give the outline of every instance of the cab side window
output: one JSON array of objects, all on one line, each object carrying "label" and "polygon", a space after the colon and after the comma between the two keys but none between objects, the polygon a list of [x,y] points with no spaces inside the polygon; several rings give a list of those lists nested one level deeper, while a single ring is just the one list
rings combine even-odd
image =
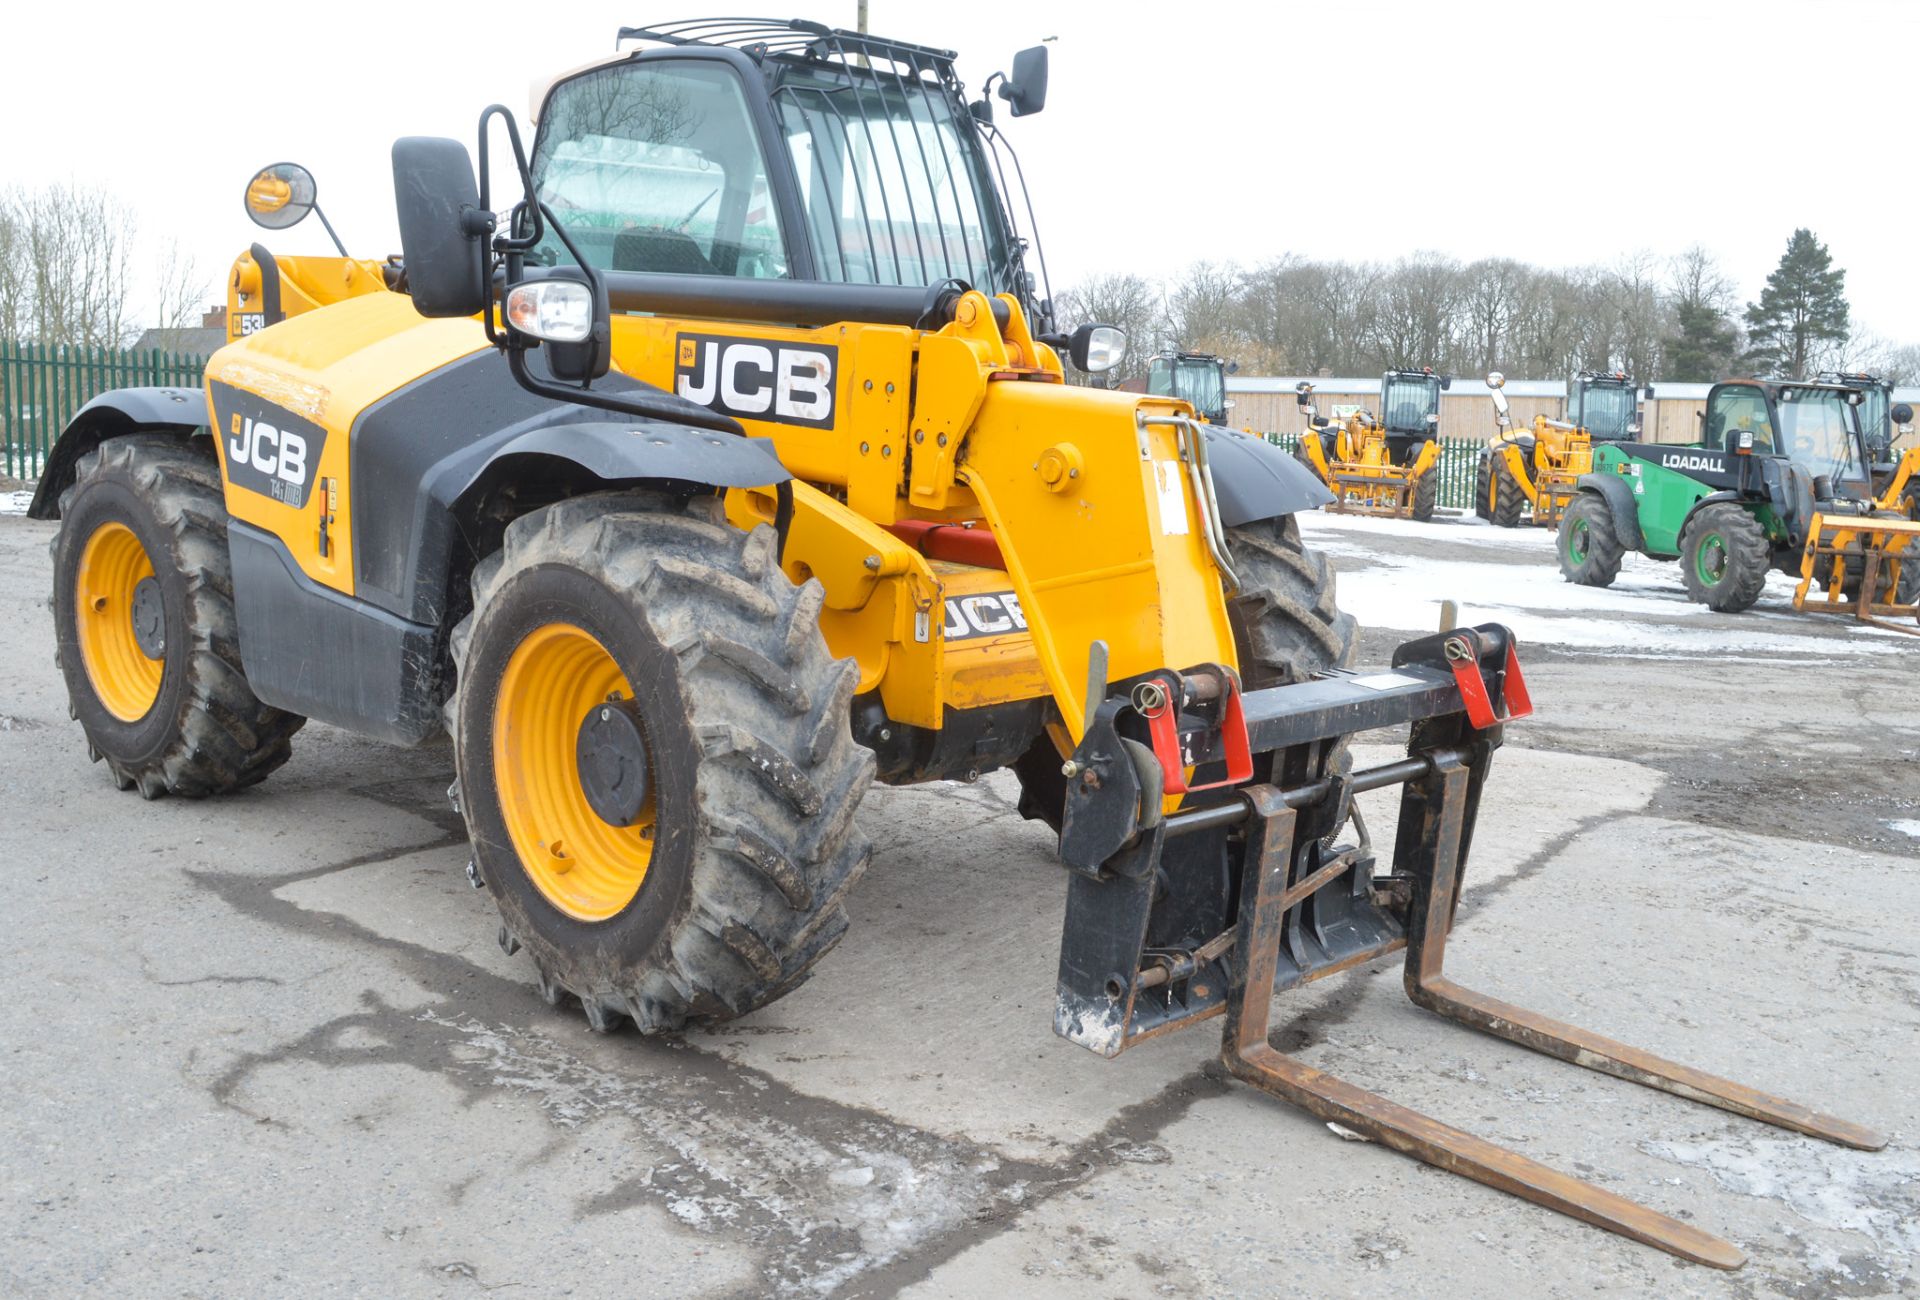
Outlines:
[{"label": "cab side window", "polygon": [[1742,431],[1752,431],[1752,452],[1763,455],[1776,454],[1776,440],[1764,398],[1754,389],[1736,388],[1722,390],[1712,396],[1706,416],[1704,443],[1710,449],[1731,450]]}]

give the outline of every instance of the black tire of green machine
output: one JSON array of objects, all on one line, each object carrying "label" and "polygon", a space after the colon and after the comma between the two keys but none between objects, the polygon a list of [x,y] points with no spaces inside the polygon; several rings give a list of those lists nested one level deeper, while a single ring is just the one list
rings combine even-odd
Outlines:
[{"label": "black tire of green machine", "polygon": [[[1619,539],[1611,509],[1604,498],[1593,492],[1580,492],[1561,515],[1556,538],[1556,555],[1564,579],[1573,584],[1596,587],[1609,587],[1618,575],[1626,548]],[[1579,543],[1584,538],[1584,550],[1580,551]]]},{"label": "black tire of green machine", "polygon": [[[1717,612],[1737,613],[1750,607],[1760,597],[1771,565],[1771,552],[1764,530],[1752,513],[1737,504],[1722,502],[1700,508],[1688,521],[1679,540],[1682,577],[1690,599]],[[1717,581],[1701,573],[1702,550],[1715,536],[1720,539],[1725,568]]]}]

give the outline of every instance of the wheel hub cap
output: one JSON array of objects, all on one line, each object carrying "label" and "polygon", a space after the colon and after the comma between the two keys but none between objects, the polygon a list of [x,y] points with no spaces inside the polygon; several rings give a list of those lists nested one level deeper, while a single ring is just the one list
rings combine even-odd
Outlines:
[{"label": "wheel hub cap", "polygon": [[165,623],[161,590],[155,578],[146,576],[135,585],[131,610],[133,633],[138,649],[150,659],[161,660],[165,652]]},{"label": "wheel hub cap", "polygon": [[610,702],[591,708],[579,726],[576,753],[581,785],[589,806],[607,825],[622,828],[634,826],[641,817],[649,786],[648,763],[644,735],[636,708],[631,701]]}]

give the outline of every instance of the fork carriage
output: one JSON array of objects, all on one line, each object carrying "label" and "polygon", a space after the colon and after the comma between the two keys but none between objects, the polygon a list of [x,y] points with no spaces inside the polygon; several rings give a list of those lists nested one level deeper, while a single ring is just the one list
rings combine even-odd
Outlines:
[{"label": "fork carriage", "polygon": [[[1410,640],[1397,649],[1388,672],[1333,672],[1315,680],[1242,694],[1222,669],[1163,674],[1099,705],[1071,761],[1061,855],[1072,871],[1059,974],[1056,1032],[1109,1058],[1145,1039],[1224,1014],[1222,1061],[1233,1076],[1385,1146],[1695,1262],[1735,1269],[1743,1253],[1718,1237],[1390,1102],[1278,1051],[1268,1042],[1272,995],[1404,950],[1407,996],[1430,1011],[1559,1059],[1828,1141],[1871,1151],[1886,1145],[1881,1134],[1464,988],[1444,974],[1446,941],[1456,915],[1482,788],[1505,723],[1531,712],[1513,636],[1497,624]],[[1404,788],[1391,859],[1383,871],[1352,796],[1396,785]],[[1406,758],[1348,771],[1344,741],[1387,725],[1410,728]],[[1225,771],[1251,771],[1250,784],[1198,782],[1180,810],[1161,814],[1165,789]],[[1350,823],[1358,843],[1334,842]]]}]

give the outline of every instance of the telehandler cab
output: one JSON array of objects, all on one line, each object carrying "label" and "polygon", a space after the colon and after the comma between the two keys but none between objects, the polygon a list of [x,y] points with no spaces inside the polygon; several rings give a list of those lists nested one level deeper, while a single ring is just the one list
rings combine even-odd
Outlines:
[{"label": "telehandler cab", "polygon": [[1858,413],[1869,459],[1872,490],[1878,509],[1904,512],[1911,518],[1920,519],[1920,448],[1908,447],[1905,452],[1896,456],[1895,444],[1913,435],[1913,412],[1910,404],[1892,402],[1893,385],[1886,380],[1865,372],[1821,372],[1817,380],[1857,389],[1863,394]]},{"label": "telehandler cab", "polygon": [[1920,523],[1908,513],[1903,475],[1876,495],[1872,466],[1857,414],[1866,394],[1847,382],[1737,380],[1713,385],[1704,412],[1703,442],[1691,446],[1618,442],[1594,447],[1592,472],[1582,476],[1558,529],[1558,560],[1567,581],[1594,586],[1611,585],[1627,549],[1679,562],[1689,598],[1720,612],[1738,612],[1754,604],[1771,569],[1800,576],[1794,608],[1848,614],[1880,626],[1920,633],[1888,619],[1920,616]]},{"label": "telehandler cab", "polygon": [[1450,387],[1452,377],[1437,375],[1429,368],[1386,371],[1381,380],[1380,419],[1362,409],[1336,424],[1318,414],[1311,382],[1297,384],[1297,401],[1306,423],[1295,453],[1334,494],[1331,511],[1430,520],[1438,504],[1438,425],[1442,392]]},{"label": "telehandler cab", "polygon": [[[991,99],[965,100],[949,52],[802,23],[726,20],[629,30],[642,47],[561,79],[546,94],[530,154],[504,108],[481,114],[479,175],[458,141],[404,138],[392,150],[404,256],[377,288],[267,324],[214,356],[203,393],[124,389],[89,404],[61,437],[32,511],[62,521],[53,549],[58,657],[87,743],[123,788],[204,796],[255,784],[280,765],[307,717],[407,745],[450,730],[473,881],[499,904],[503,948],[526,951],[548,1002],[578,1001],[595,1030],[740,1016],[794,988],[847,928],[843,902],[870,854],[853,816],[869,783],[964,778],[1012,764],[1069,871],[1054,1028],[1101,1055],[1224,1014],[1224,1062],[1236,1076],[1393,1148],[1690,1259],[1730,1268],[1742,1257],[1728,1242],[1409,1111],[1281,1055],[1267,1040],[1272,995],[1405,949],[1408,994],[1437,1013],[1587,1067],[1840,1143],[1877,1148],[1881,1136],[1460,988],[1442,970],[1481,789],[1505,723],[1529,711],[1514,638],[1496,624],[1422,637],[1399,648],[1388,672],[1351,672],[1354,626],[1291,517],[1329,494],[1277,447],[1201,423],[1186,401],[1065,385],[1061,351],[1085,368],[1113,360],[1117,341],[1097,327],[1057,332],[1004,189]],[[1351,802],[1358,791],[1405,785],[1392,858],[1378,859]],[[1044,102],[1045,48],[1021,54],[996,91],[1017,117]],[[1356,772],[1344,741],[1356,730],[1407,727],[1407,757]],[[503,136],[514,166],[501,207],[487,163]]]},{"label": "telehandler cab", "polygon": [[1226,425],[1233,403],[1226,395],[1226,376],[1238,371],[1238,364],[1209,353],[1180,352],[1155,356],[1150,361],[1145,391],[1154,395],[1175,397],[1188,403],[1205,422],[1215,425]]},{"label": "telehandler cab", "polygon": [[1500,432],[1478,456],[1475,479],[1475,514],[1499,526],[1518,527],[1524,518],[1537,526],[1555,527],[1564,508],[1573,498],[1579,476],[1591,472],[1594,443],[1627,441],[1639,432],[1635,382],[1623,372],[1604,374],[1581,371],[1569,387],[1567,421],[1536,415],[1529,428],[1513,428],[1503,374],[1491,371],[1485,379],[1495,407]]}]

